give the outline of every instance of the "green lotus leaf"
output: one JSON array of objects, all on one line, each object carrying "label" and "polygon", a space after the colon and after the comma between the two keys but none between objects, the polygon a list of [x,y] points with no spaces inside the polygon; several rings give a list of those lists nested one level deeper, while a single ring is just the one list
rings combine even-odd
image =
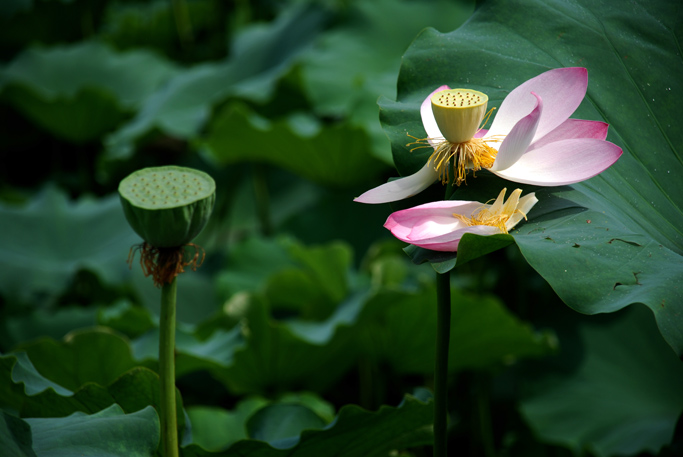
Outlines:
[{"label": "green lotus leaf", "polygon": [[[175,66],[155,54],[140,50],[118,53],[103,44],[95,42],[84,42],[73,45],[46,49],[32,48],[26,50],[0,72],[0,95],[30,119],[55,135],[74,142],[85,142],[95,140],[118,125],[127,115],[137,109],[148,96],[176,72]],[[144,72],[138,71],[141,66],[145,68]]]},{"label": "green lotus leaf", "polygon": [[98,329],[78,330],[71,333],[61,341],[57,341],[47,338],[21,344],[17,346],[16,350],[25,352],[40,373],[48,379],[73,392],[86,383],[92,382],[102,385],[106,385],[112,382],[122,374],[136,366],[128,341],[103,327]]},{"label": "green lotus leaf", "polygon": [[578,319],[578,332],[572,334],[560,334],[560,354],[556,357],[540,362],[527,372],[521,403],[521,411],[535,433],[544,441],[569,447],[578,456],[588,449],[597,457],[621,455],[639,455],[646,451],[656,456],[662,447],[670,443],[683,407],[683,366],[661,338],[645,307],[635,306],[611,315],[588,319]]},{"label": "green lotus leaf", "polygon": [[[557,345],[553,335],[535,330],[527,323],[520,320],[510,313],[494,295],[471,295],[452,289],[450,346],[449,351],[449,371],[472,369],[485,370],[503,366],[527,358],[543,357],[552,353]],[[434,366],[435,340],[433,333],[424,329],[434,329],[436,325],[436,292],[433,287],[410,293],[382,292],[373,297],[367,305],[371,317],[364,321],[362,336],[366,355],[372,358],[379,367],[388,364],[398,373],[432,373]]]},{"label": "green lotus leaf", "polygon": [[377,118],[376,99],[379,94],[390,97],[395,95],[395,83],[401,55],[420,30],[428,26],[441,30],[453,30],[470,16],[474,8],[474,2],[450,2],[442,0],[417,2],[398,0],[377,0],[370,2],[350,2],[347,11],[338,25],[324,33],[312,48],[303,54],[301,65],[301,87],[310,100],[316,113],[324,116],[348,119],[351,125],[362,127],[369,135],[370,151],[374,156],[387,162],[391,162],[390,151],[386,137]]},{"label": "green lotus leaf", "polygon": [[[607,0],[566,2],[558,0],[528,2],[493,0],[483,2],[468,22],[454,32],[442,34],[430,29],[423,32],[406,52],[399,77],[397,102],[380,100],[381,117],[392,143],[395,162],[401,174],[412,173],[424,164],[425,154],[411,154],[406,147],[406,131],[419,137],[423,134],[418,107],[426,95],[441,84],[471,88],[488,94],[492,105],[496,107],[509,91],[530,78],[555,67],[587,66],[589,78],[587,96],[573,117],[604,121],[611,125],[608,139],[623,147],[624,153],[617,163],[598,176],[570,187],[541,189],[519,186],[526,191],[536,190],[540,202],[529,212],[529,221],[511,233],[525,258],[550,284],[566,304],[581,312],[591,314],[614,311],[634,303],[644,303],[651,309],[666,340],[679,355],[683,354],[683,231],[683,190],[681,152],[683,133],[677,127],[683,118],[683,107],[673,94],[683,91],[683,82],[677,76],[683,69],[676,37],[679,14],[668,1],[617,5]],[[512,183],[480,174],[459,189],[452,198],[486,202]],[[460,249],[468,250],[468,240],[464,238]]]},{"label": "green lotus leaf", "polygon": [[273,447],[268,442],[253,440],[242,440],[234,444],[227,450],[219,453],[209,452],[196,445],[183,448],[183,457],[196,457],[249,455],[255,457],[279,457],[290,456],[311,457],[325,455],[335,455],[341,457],[352,457],[361,455],[371,457],[385,456],[391,451],[419,445],[430,444],[432,439],[430,428],[433,411],[432,401],[426,402],[407,394],[399,407],[382,406],[378,411],[371,412],[354,405],[343,406],[333,423],[322,430],[306,430],[290,439],[277,441],[278,447]]},{"label": "green lotus leaf", "polygon": [[31,426],[21,419],[0,410],[0,444],[2,447],[4,455],[8,457],[37,457],[32,448]]},{"label": "green lotus leaf", "polygon": [[149,406],[135,413],[127,414],[117,405],[113,405],[108,408],[92,415],[77,413],[61,418],[36,418],[24,419],[31,427],[33,445],[33,449],[38,457],[67,457],[77,455],[85,457],[117,456],[124,457],[151,457],[155,455],[159,439],[159,419],[154,409]]},{"label": "green lotus leaf", "polygon": [[327,126],[321,123],[317,118],[301,113],[284,118],[271,121],[255,115],[245,104],[235,102],[221,109],[212,120],[206,139],[202,143],[216,162],[227,165],[245,161],[262,162],[275,165],[322,184],[339,187],[352,185],[362,182],[375,175],[386,166],[371,156],[366,132],[362,128],[344,123]]},{"label": "green lotus leaf", "polygon": [[71,202],[64,192],[54,187],[46,187],[24,206],[0,204],[0,224],[3,228],[3,236],[0,240],[0,291],[7,297],[15,297],[26,302],[41,297],[50,301],[67,287],[69,279],[80,269],[88,269],[98,274],[106,283],[119,283],[129,274],[125,260],[130,247],[140,241],[128,226],[117,196],[95,199],[87,196]]},{"label": "green lotus leaf", "polygon": [[247,438],[245,423],[248,418],[258,410],[268,404],[268,400],[258,397],[253,397],[240,401],[233,410],[229,411],[215,406],[192,406],[187,408],[187,413],[192,425],[193,443],[209,451],[218,451],[228,447],[238,441]]},{"label": "green lotus leaf", "polygon": [[[75,384],[66,377],[56,375],[60,369],[74,362],[64,353],[55,352],[52,347],[43,345],[30,348],[36,366],[24,351],[0,356],[0,407],[15,411],[23,417],[62,417],[76,412],[95,413],[116,403],[129,414],[151,405],[158,408],[160,395],[159,390],[159,376],[145,367],[134,367],[124,372],[109,383],[105,380],[87,381],[77,388],[70,390],[55,382],[53,378],[60,382]],[[109,348],[117,344],[117,340],[106,337],[98,344],[97,339],[104,335],[98,332],[88,332],[75,343],[83,347],[95,344],[94,348],[99,350],[103,357],[122,356]],[[178,394],[178,424],[181,435],[187,433],[181,398]],[[77,352],[84,356],[80,365],[95,365],[86,348]],[[78,367],[83,374],[87,371],[86,366]],[[84,379],[93,378],[84,375]]]},{"label": "green lotus leaf", "polygon": [[254,25],[243,30],[234,41],[230,59],[220,63],[203,63],[178,74],[162,88],[149,97],[136,116],[106,139],[108,158],[124,158],[132,154],[136,142],[145,135],[157,129],[176,138],[193,138],[209,117],[212,107],[233,96],[260,101],[268,100],[272,93],[275,81],[291,67],[293,61],[318,34],[328,17],[326,10],[316,6],[298,4],[287,8],[269,25]]}]

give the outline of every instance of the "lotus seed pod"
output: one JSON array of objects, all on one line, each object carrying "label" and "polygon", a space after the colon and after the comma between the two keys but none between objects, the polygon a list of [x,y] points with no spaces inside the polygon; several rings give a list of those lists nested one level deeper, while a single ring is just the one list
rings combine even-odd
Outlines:
[{"label": "lotus seed pod", "polygon": [[126,218],[136,233],[152,246],[161,248],[182,246],[192,241],[203,229],[211,214],[215,200],[215,181],[207,174],[197,170],[175,166],[162,166],[142,169],[132,173],[120,182],[118,190]]}]

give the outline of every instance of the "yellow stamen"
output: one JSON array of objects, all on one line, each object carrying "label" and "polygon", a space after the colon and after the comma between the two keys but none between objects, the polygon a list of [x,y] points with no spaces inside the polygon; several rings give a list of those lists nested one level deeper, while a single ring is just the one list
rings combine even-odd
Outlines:
[{"label": "yellow stamen", "polygon": [[508,233],[507,223],[514,214],[521,214],[526,221],[526,214],[517,208],[522,190],[517,188],[510,196],[507,201],[503,204],[506,188],[500,192],[498,197],[492,205],[486,204],[473,212],[469,217],[454,213],[453,216],[468,226],[483,225],[497,227],[501,233]]},{"label": "yellow stamen", "polygon": [[475,173],[483,168],[490,168],[494,163],[497,152],[497,150],[487,144],[486,141],[492,141],[479,138],[474,138],[461,143],[452,143],[445,141],[439,143],[430,157],[429,161],[438,173],[439,178],[443,184],[448,184],[450,177],[450,161],[455,160],[454,175],[454,184],[459,186],[461,183],[466,182],[467,169],[471,169]]},{"label": "yellow stamen", "polygon": [[[475,173],[483,168],[489,168],[493,165],[498,151],[487,144],[503,141],[501,136],[486,138],[473,138],[462,143],[452,143],[444,139],[436,145],[428,161],[438,173],[439,180],[444,184],[448,183],[450,179],[451,160],[455,160],[455,168],[454,185],[459,185],[466,181],[467,171],[472,168],[474,177]],[[409,150],[412,152],[417,149],[430,147],[429,138],[422,139],[407,135],[416,140],[406,145],[409,146],[418,145]]]}]

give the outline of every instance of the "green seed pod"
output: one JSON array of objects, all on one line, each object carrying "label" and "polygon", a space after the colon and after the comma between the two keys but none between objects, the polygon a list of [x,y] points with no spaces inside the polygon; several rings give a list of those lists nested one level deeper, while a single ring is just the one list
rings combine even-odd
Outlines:
[{"label": "green seed pod", "polygon": [[166,166],[141,169],[129,175],[120,182],[118,190],[126,218],[133,229],[139,235],[150,245],[158,248],[182,246],[192,241],[203,229],[211,214],[215,200],[215,181],[207,174],[197,170],[175,166]]}]

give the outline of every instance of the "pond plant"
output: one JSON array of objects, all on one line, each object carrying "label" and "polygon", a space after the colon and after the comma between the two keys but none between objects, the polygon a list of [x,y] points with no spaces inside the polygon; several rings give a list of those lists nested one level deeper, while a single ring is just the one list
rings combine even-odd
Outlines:
[{"label": "pond plant", "polygon": [[[548,71],[518,86],[505,98],[489,130],[482,132],[488,97],[480,92],[441,86],[427,96],[421,105],[420,113],[427,137],[409,145],[422,143],[433,150],[424,166],[414,175],[398,179],[366,192],[354,200],[364,203],[381,203],[410,197],[428,187],[437,179],[447,186],[447,197],[453,193],[451,188],[465,183],[467,175],[485,169],[509,181],[539,185],[556,186],[578,182],[595,176],[617,161],[623,152],[620,147],[606,141],[607,125],[600,122],[569,119],[584,97],[588,83],[586,68],[562,68]],[[430,250],[457,253],[459,242],[466,233],[478,235],[506,234],[524,219],[538,201],[533,192],[521,197],[522,189],[516,189],[506,201],[504,188],[492,204],[466,201],[447,200],[428,203],[392,213],[384,224],[396,238],[413,245]],[[451,322],[450,268],[437,268],[437,313],[435,385],[434,456],[447,456],[447,392],[449,331]]]},{"label": "pond plant", "polygon": [[[213,210],[216,190],[214,181],[207,173],[184,167],[166,166],[147,168],[136,171],[121,181],[118,190],[126,218],[133,229],[144,241],[141,246],[131,248],[128,261],[131,267],[136,250],[140,252],[140,264],[146,277],[151,275],[155,286],[161,288],[159,351],[161,442],[162,455],[172,457],[179,456],[177,423],[175,375],[175,346],[177,277],[189,266],[194,270],[202,264],[205,255],[202,249],[191,242],[204,228]],[[193,251],[187,260],[187,248]]]}]

